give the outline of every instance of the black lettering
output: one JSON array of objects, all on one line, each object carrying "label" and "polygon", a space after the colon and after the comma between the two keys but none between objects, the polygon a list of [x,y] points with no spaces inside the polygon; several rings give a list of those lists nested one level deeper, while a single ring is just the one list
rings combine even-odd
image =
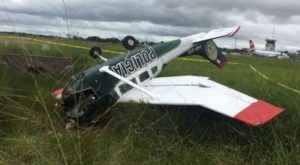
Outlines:
[{"label": "black lettering", "polygon": [[121,67],[120,63],[117,64],[113,66],[111,66],[111,70],[123,77],[125,77],[124,73]]},{"label": "black lettering", "polygon": [[137,61],[134,56],[132,57],[131,58],[134,63],[134,67],[135,69],[139,69],[140,67]]},{"label": "black lettering", "polygon": [[157,59],[157,56],[154,49],[150,47],[147,49],[145,49],[140,52],[121,62],[120,62],[113,66],[111,66],[111,70],[123,77],[125,77],[129,74],[134,72],[139,69],[143,67],[147,64],[151,62],[153,60]]},{"label": "black lettering", "polygon": [[149,47],[150,53],[149,54],[151,59],[153,60],[157,58],[157,56],[153,48]]},{"label": "black lettering", "polygon": [[141,56],[141,54],[139,53],[135,55],[135,59],[140,63],[139,68],[143,67],[145,64],[145,62]]},{"label": "black lettering", "polygon": [[151,60],[149,56],[149,53],[145,50],[144,49],[141,53],[143,58],[145,62],[145,63],[149,63]]},{"label": "black lettering", "polygon": [[121,68],[125,76],[124,77],[128,75],[128,71],[126,69],[124,62],[123,61],[118,64],[121,65]]},{"label": "black lettering", "polygon": [[132,60],[134,59],[127,59],[126,61],[125,59],[125,63],[124,61],[126,68],[127,71],[128,69],[128,72],[132,73],[133,71],[134,73],[135,69],[133,61]]}]

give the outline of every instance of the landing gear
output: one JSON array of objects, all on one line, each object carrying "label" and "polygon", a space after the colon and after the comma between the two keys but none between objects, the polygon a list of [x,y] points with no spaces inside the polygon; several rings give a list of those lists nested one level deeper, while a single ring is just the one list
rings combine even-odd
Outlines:
[{"label": "landing gear", "polygon": [[132,36],[126,36],[122,41],[123,46],[128,50],[133,50],[137,45],[137,40]]},{"label": "landing gear", "polygon": [[102,52],[101,48],[96,46],[94,46],[90,49],[89,53],[91,57],[97,59],[95,58],[99,58],[100,55],[101,57]]},{"label": "landing gear", "polygon": [[91,57],[95,59],[98,58],[99,58],[104,61],[107,61],[107,59],[101,56],[102,52],[101,48],[97,46],[93,46],[90,50],[89,53]]},{"label": "landing gear", "polygon": [[210,40],[211,41],[207,41],[206,44],[206,51],[207,57],[211,60],[217,60],[218,56],[218,51],[217,47],[214,42]]}]

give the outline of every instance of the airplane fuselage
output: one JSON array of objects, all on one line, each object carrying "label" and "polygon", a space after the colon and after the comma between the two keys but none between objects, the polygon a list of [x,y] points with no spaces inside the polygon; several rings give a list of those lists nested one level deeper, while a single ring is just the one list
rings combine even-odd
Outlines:
[{"label": "airplane fuselage", "polygon": [[122,85],[127,84],[105,73],[98,72],[100,71],[98,70],[104,66],[109,66],[110,70],[127,79],[139,85],[144,83],[155,77],[160,73],[164,66],[177,57],[187,52],[190,54],[197,49],[201,49],[201,45],[194,44],[192,39],[192,35],[187,37],[183,38],[159,44],[149,47],[128,52],[128,53],[122,56],[118,56],[103,63],[92,67],[80,73],[81,77],[79,78],[73,78],[69,84],[72,84],[72,86],[69,85],[69,91],[72,93],[77,92],[81,92],[85,90],[91,90],[99,96],[106,94],[112,91],[116,93],[118,97],[119,97],[129,91],[124,90]]},{"label": "airplane fuselage", "polygon": [[273,57],[284,56],[288,56],[284,53],[278,52],[268,51],[258,50],[254,50],[251,52],[255,55],[260,56]]},{"label": "airplane fuselage", "polygon": [[[69,104],[71,105],[79,101],[79,96],[83,94],[86,97],[92,95],[102,107],[106,108],[117,101],[121,96],[133,89],[133,87],[122,81],[106,73],[100,72],[99,69],[105,66],[109,66],[110,70],[123,77],[140,86],[158,75],[162,70],[165,65],[177,57],[188,51],[190,49],[194,47],[194,45],[191,38],[187,37],[184,38],[163,43],[142,49],[135,50],[127,53],[127,54],[113,58],[101,64],[89,68],[73,77],[65,88],[62,97],[67,105],[63,105],[67,108]],[[73,98],[68,100],[68,97]]]},{"label": "airplane fuselage", "polygon": [[[142,88],[143,85],[158,75],[169,62],[182,55],[201,55],[216,65],[221,68],[225,65],[227,61],[226,59],[213,41],[205,38],[204,33],[201,33],[175,40],[136,50],[131,51],[126,54],[111,59],[101,64],[96,65],[72,77],[68,84],[64,89],[62,95],[63,105],[68,116],[75,118],[79,117],[86,113],[80,111],[85,111],[85,109],[97,110],[99,112],[106,109],[113,104],[118,101],[118,99],[129,92],[134,88],[148,94],[149,96],[154,97],[154,94]],[[239,28],[233,28],[236,29],[229,34],[230,30],[213,31],[209,33],[208,38],[212,35],[223,34],[219,36],[233,35],[237,32]],[[81,102],[90,106],[79,109],[75,107],[75,111],[73,110],[75,105]]]}]

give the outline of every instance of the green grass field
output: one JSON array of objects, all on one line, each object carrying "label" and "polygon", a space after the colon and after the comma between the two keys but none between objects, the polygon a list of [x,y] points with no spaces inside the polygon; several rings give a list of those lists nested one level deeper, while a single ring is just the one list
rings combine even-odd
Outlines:
[{"label": "green grass field", "polygon": [[[18,37],[10,38],[0,35],[0,54],[7,53],[17,53],[35,55],[44,55],[72,57],[73,68],[64,75],[57,77],[35,75],[13,72],[4,64],[0,63],[0,164],[231,164],[300,164],[300,95],[275,84],[280,83],[300,91],[300,61],[247,57],[228,57],[231,62],[250,64],[273,80],[268,81],[250,69],[248,65],[238,65],[228,64],[222,71],[209,63],[191,61],[173,60],[159,76],[191,75],[209,76],[213,80],[252,96],[269,102],[286,110],[274,120],[260,127],[251,127],[213,112],[197,107],[160,106],[140,105],[131,103],[115,105],[111,110],[111,115],[102,123],[90,128],[67,131],[64,127],[64,116],[59,108],[55,106],[56,100],[51,96],[51,92],[64,86],[68,79],[74,74],[98,62],[90,58],[86,50],[27,41]],[[53,38],[52,41],[85,46],[99,45],[104,49],[120,51],[125,51],[120,44],[97,43],[59,39]],[[104,57],[113,57],[113,54],[105,53]]]}]

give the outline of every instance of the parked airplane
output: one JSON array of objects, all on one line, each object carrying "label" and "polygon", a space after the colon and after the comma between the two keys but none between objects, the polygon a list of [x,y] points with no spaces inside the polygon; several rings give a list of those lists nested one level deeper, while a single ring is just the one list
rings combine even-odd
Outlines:
[{"label": "parked airplane", "polygon": [[251,40],[249,40],[249,49],[252,54],[252,55],[256,56],[271,57],[275,57],[279,59],[289,58],[290,57],[286,54],[282,52],[270,51],[263,50],[259,50],[255,49],[255,46],[253,41]]},{"label": "parked airplane", "polygon": [[[106,62],[96,65],[72,77],[70,81],[65,88],[55,91],[54,95],[61,98],[61,105],[63,106],[67,116],[74,121],[78,121],[79,126],[90,125],[97,116],[102,113],[115,103],[120,102],[132,102],[153,104],[160,105],[184,105],[201,106],[251,125],[256,126],[264,123],[270,120],[282,112],[282,109],[260,100],[254,98],[215,82],[206,77],[192,76],[192,75],[169,77],[161,77],[155,78],[169,62],[180,56],[197,55],[202,56],[217,66],[221,68],[227,63],[227,60],[215,43],[213,39],[229,36],[230,37],[236,34],[240,27],[234,27],[222,29],[212,30],[206,33],[201,33],[175,40],[136,50],[131,51],[123,56],[119,56],[108,60],[101,56],[101,49],[98,47],[91,48],[90,55],[95,58],[99,57]],[[132,36],[128,36],[123,40],[123,44],[127,49],[132,50],[136,45],[136,41]]]}]

